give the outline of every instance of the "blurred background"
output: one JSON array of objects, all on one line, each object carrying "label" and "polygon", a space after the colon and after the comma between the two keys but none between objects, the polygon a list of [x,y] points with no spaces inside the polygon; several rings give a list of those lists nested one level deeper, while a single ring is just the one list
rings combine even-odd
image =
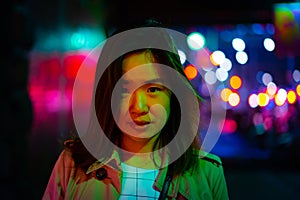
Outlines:
[{"label": "blurred background", "polygon": [[213,104],[211,98],[218,101],[227,114],[225,118],[219,125],[222,134],[212,151],[222,158],[230,196],[231,199],[300,199],[300,112],[299,108],[300,98],[300,1],[260,0],[243,1],[233,0],[198,1],[194,0],[152,1],[84,0],[13,0],[1,6],[1,17],[2,25],[1,34],[3,49],[1,56],[2,64],[0,76],[2,127],[0,144],[1,162],[1,199],[41,199],[44,190],[57,157],[62,149],[61,143],[66,136],[75,130],[72,114],[72,88],[78,70],[89,53],[115,29],[125,23],[148,17],[156,18],[169,27],[186,35],[189,50],[185,52],[179,50],[186,73],[204,99],[201,118],[203,125],[202,137],[205,136]]}]

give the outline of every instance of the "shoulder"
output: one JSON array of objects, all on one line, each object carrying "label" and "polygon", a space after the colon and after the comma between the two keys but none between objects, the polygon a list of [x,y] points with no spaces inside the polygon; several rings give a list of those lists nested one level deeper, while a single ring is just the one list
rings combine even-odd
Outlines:
[{"label": "shoulder", "polygon": [[59,155],[59,156],[56,162],[56,165],[64,166],[65,167],[73,167],[75,164],[74,160],[72,156],[72,152],[71,151],[67,149],[63,149]]},{"label": "shoulder", "polygon": [[220,157],[214,154],[210,153],[200,150],[198,150],[197,152],[197,156],[198,155],[200,160],[203,161],[207,162],[216,166],[217,167],[218,167],[222,166],[222,162]]},{"label": "shoulder", "polygon": [[194,177],[206,177],[206,180],[208,180],[212,181],[217,180],[221,177],[222,177],[224,173],[221,159],[219,156],[212,153],[205,152],[205,151],[198,150],[193,153],[197,153],[198,159],[196,168],[193,169],[191,173],[192,173]]}]

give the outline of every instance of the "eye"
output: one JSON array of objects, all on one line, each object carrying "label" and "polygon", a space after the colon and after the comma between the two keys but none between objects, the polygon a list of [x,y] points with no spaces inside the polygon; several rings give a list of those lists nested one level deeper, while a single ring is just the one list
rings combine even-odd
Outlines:
[{"label": "eye", "polygon": [[158,92],[163,90],[159,87],[153,87],[155,86],[147,88],[147,92],[152,93]]}]

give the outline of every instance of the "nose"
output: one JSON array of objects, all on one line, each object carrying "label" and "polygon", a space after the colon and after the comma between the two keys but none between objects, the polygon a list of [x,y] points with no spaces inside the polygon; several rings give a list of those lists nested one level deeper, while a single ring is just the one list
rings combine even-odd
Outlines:
[{"label": "nose", "polygon": [[145,92],[141,90],[136,90],[132,95],[130,101],[130,107],[129,105],[130,114],[134,116],[132,117],[137,117],[148,113],[149,109],[147,103],[147,98]]}]

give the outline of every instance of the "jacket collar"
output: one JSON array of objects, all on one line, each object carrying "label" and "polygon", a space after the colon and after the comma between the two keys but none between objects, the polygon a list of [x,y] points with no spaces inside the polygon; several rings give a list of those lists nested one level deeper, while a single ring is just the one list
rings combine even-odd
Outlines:
[{"label": "jacket collar", "polygon": [[[91,165],[89,167],[86,172],[86,174],[88,174],[99,169],[104,166],[107,166],[112,168],[118,171],[121,171],[121,163],[119,153],[115,150],[114,150],[110,158],[106,159],[101,159],[96,161]],[[173,178],[168,191],[167,196],[174,198],[176,198],[179,191],[181,194],[185,194],[187,188],[183,187],[179,187],[179,183],[182,178],[181,176],[175,176]],[[161,192],[163,187],[164,181],[166,177],[167,171],[167,167],[160,169],[153,186],[156,189]],[[190,198],[187,195],[186,198]]]},{"label": "jacket collar", "polygon": [[121,171],[121,163],[119,154],[115,149],[112,153],[111,157],[107,159],[100,159],[96,161],[91,165],[89,167],[86,172],[86,174],[88,174],[106,165],[110,167],[119,171]]}]

